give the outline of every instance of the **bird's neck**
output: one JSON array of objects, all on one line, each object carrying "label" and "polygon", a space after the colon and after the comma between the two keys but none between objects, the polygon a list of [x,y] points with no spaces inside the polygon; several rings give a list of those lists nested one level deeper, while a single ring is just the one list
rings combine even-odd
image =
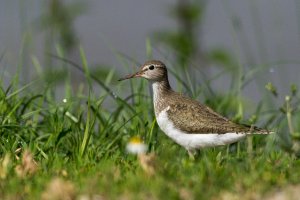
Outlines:
[{"label": "bird's neck", "polygon": [[172,90],[167,77],[161,80],[152,82],[153,94],[153,100],[155,112],[156,115],[163,109],[168,95],[169,94],[173,91]]}]

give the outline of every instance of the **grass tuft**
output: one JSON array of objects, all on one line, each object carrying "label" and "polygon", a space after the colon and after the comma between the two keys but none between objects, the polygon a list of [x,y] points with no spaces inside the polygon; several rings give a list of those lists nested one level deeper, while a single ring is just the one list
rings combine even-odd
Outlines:
[{"label": "grass tuft", "polygon": [[[54,57],[65,64],[63,71],[68,75],[71,68],[79,70],[85,79],[77,88],[73,88],[68,77],[60,87],[66,95],[57,101],[57,85],[61,80],[48,80],[42,67],[36,57],[31,57],[36,71],[41,78],[22,85],[14,79],[6,88],[1,81],[0,93],[0,199],[46,199],[54,192],[56,196],[67,195],[73,198],[88,197],[100,197],[104,199],[147,199],[151,198],[166,199],[219,199],[227,195],[242,198],[245,193],[251,196],[254,191],[262,198],[276,188],[283,188],[290,185],[299,185],[300,180],[299,143],[299,95],[296,87],[291,85],[291,94],[286,95],[290,97],[278,108],[274,107],[271,111],[265,110],[265,100],[249,109],[239,95],[241,91],[228,94],[218,94],[210,84],[215,80],[202,80],[207,84],[199,87],[189,87],[196,82],[190,76],[186,84],[174,68],[170,70],[178,86],[195,98],[202,94],[213,94],[205,97],[204,102],[219,112],[242,123],[264,125],[275,129],[278,133],[271,136],[263,136],[257,135],[233,145],[201,150],[195,161],[190,160],[185,150],[177,145],[159,130],[154,116],[151,95],[147,83],[143,80],[133,80],[111,87],[115,71],[109,71],[104,81],[92,74],[82,47],[80,48],[81,66],[63,57],[63,52]],[[126,146],[132,137],[140,137],[148,147],[148,154],[136,156],[126,152]],[[152,57],[151,43],[147,40],[147,56]],[[250,79],[240,77],[239,90]],[[266,92],[275,93],[269,83]],[[53,189],[58,185],[66,185],[60,187],[61,191]],[[27,165],[32,167],[29,171],[25,171]],[[277,93],[273,98],[279,98]],[[187,72],[184,76],[189,76]]]}]

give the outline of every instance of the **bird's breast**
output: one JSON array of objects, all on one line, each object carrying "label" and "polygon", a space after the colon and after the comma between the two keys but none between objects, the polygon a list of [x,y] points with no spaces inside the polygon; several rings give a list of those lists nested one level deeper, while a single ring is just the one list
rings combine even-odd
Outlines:
[{"label": "bird's breast", "polygon": [[168,117],[167,112],[170,108],[171,107],[167,107],[156,114],[156,119],[159,126],[165,133],[167,129],[167,127],[168,127],[173,125],[171,121],[170,121]]}]

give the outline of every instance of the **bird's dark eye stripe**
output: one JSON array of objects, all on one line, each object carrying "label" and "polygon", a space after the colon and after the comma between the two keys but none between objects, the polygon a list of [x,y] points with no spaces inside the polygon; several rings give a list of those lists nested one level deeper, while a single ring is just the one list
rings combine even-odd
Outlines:
[{"label": "bird's dark eye stripe", "polygon": [[154,69],[154,65],[152,65],[148,67],[150,68],[148,69],[153,70]]}]

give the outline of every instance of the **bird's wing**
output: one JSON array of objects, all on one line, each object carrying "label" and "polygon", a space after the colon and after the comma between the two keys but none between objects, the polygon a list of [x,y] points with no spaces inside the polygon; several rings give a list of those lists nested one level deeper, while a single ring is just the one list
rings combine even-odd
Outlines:
[{"label": "bird's wing", "polygon": [[208,107],[199,103],[195,101],[192,101],[188,104],[176,101],[178,102],[169,104],[169,109],[167,110],[168,118],[173,122],[175,127],[183,131],[190,133],[216,133],[220,134],[232,132],[243,133],[251,132],[249,127],[237,124],[218,114]]}]

